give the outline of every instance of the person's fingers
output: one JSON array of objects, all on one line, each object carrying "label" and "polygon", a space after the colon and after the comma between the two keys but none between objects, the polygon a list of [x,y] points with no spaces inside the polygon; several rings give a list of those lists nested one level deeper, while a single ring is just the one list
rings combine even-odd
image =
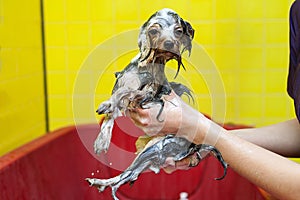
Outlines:
[{"label": "person's fingers", "polygon": [[150,112],[151,112],[150,110],[146,111],[140,111],[143,113],[142,115],[137,112],[139,110],[143,110],[138,108],[139,109],[129,110],[125,111],[125,115],[129,117],[133,123],[143,131],[143,132],[149,136],[159,135],[159,133],[163,126],[163,124],[159,123],[153,123],[153,117]]},{"label": "person's fingers", "polygon": [[126,110],[125,112],[125,116],[129,117],[133,123],[137,126],[141,128],[145,126],[146,125],[142,123],[141,117],[136,111],[132,110]]},{"label": "person's fingers", "polygon": [[149,125],[151,120],[151,111],[147,109],[148,110],[144,109],[145,110],[141,109],[135,109],[135,111],[131,113],[132,118],[136,121],[138,125],[143,126],[145,127]]},{"label": "person's fingers", "polygon": [[175,171],[176,171],[175,160],[174,162],[173,158],[169,157],[167,158],[166,159],[164,166],[162,168],[166,173],[170,174]]},{"label": "person's fingers", "polygon": [[187,157],[181,160],[176,162],[176,169],[182,170],[186,170],[190,168],[189,165],[190,167],[190,157]]},{"label": "person's fingers", "polygon": [[162,168],[167,174],[171,174],[172,173],[177,170],[176,169],[176,168],[172,166],[168,166],[163,168]]},{"label": "person's fingers", "polygon": [[180,117],[180,112],[178,115],[178,110],[180,110],[180,102],[176,94],[172,91],[171,95],[164,95],[165,100],[165,104],[163,105],[156,102],[151,102],[144,105],[143,104],[143,108],[131,108],[125,111],[126,116],[130,117],[134,124],[141,129],[148,135],[152,136],[161,133],[161,134],[172,133],[177,131]]},{"label": "person's fingers", "polygon": [[165,162],[164,167],[163,165],[163,169],[166,173],[170,173],[169,174],[177,170],[186,170],[190,169],[191,163],[193,160],[191,156],[194,156],[192,155],[191,155],[179,161],[174,162],[173,158],[168,157]]}]

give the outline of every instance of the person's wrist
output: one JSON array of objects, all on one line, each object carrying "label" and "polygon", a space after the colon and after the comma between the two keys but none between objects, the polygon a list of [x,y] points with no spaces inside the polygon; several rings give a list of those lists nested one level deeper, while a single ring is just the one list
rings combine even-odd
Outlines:
[{"label": "person's wrist", "polygon": [[204,144],[215,145],[217,142],[219,138],[226,130],[222,127],[209,119],[206,117],[201,113],[196,111],[196,112],[191,115],[190,119],[186,120],[183,120],[184,124],[182,126],[181,130],[179,131],[182,136],[187,138],[190,141],[196,144]]},{"label": "person's wrist", "polygon": [[202,120],[203,115],[199,112],[189,107],[187,108],[182,107],[185,113],[182,114],[182,118],[179,121],[180,124],[177,133],[177,135],[181,137],[185,137],[185,138],[194,143],[200,143],[203,139],[201,130],[202,131],[203,129]]},{"label": "person's wrist", "polygon": [[223,127],[218,124],[207,118],[206,117],[205,124],[205,133],[202,135],[204,136],[203,143],[215,146],[220,138],[225,134],[226,134],[227,130],[223,128]]},{"label": "person's wrist", "polygon": [[196,128],[194,133],[193,134],[193,142],[196,144],[202,144],[205,139],[209,129],[210,125],[210,120],[205,117],[204,115],[199,112],[197,115]]}]

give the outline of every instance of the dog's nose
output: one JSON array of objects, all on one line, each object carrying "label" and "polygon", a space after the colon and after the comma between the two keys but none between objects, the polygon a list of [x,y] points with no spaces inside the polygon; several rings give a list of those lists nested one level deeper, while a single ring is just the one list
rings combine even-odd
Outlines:
[{"label": "dog's nose", "polygon": [[168,40],[164,42],[164,47],[166,50],[170,50],[174,47],[174,43],[172,41]]}]

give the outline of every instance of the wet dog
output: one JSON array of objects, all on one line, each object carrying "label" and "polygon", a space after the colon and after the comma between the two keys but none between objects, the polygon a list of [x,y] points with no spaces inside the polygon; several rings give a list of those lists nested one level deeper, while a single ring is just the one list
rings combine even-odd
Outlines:
[{"label": "wet dog", "polygon": [[116,193],[119,187],[124,184],[129,183],[132,185],[138,178],[141,173],[149,169],[156,173],[159,173],[160,169],[165,163],[167,158],[172,158],[174,162],[182,160],[184,158],[189,157],[191,162],[193,159],[194,161],[190,163],[190,167],[194,167],[210,153],[220,162],[223,168],[223,175],[215,180],[221,180],[226,176],[228,164],[224,160],[220,152],[214,147],[210,145],[202,144],[196,145],[191,143],[187,140],[183,138],[172,135],[167,135],[167,136],[159,138],[152,139],[147,145],[142,152],[140,152],[130,166],[123,172],[117,176],[108,179],[88,178],[86,179],[90,185],[96,187],[102,193],[107,187],[111,187],[112,194],[113,200],[118,200]]},{"label": "wet dog", "polygon": [[[192,46],[192,40],[194,36],[194,30],[191,25],[180,17],[177,13],[170,9],[162,9],[151,16],[141,27],[138,39],[139,52],[137,56],[127,65],[123,71],[115,73],[116,79],[111,98],[101,104],[97,110],[97,114],[106,114],[105,118],[102,124],[100,132],[94,143],[94,151],[98,154],[103,151],[107,151],[109,147],[114,121],[117,117],[122,115],[122,112],[129,108],[136,107],[144,108],[150,105],[149,102],[160,103],[161,107],[160,113],[163,108],[164,102],[161,97],[170,94],[172,89],[179,96],[185,93],[191,96],[190,90],[182,84],[168,81],[165,74],[165,64],[170,60],[175,59],[178,64],[177,72],[175,78],[182,66],[184,68],[182,61],[182,53],[186,51],[191,52]],[[159,120],[159,112],[156,118]]]},{"label": "wet dog", "polygon": [[[161,108],[157,116],[157,120],[161,121],[159,117],[164,105],[163,95],[168,95],[172,90],[179,96],[186,94],[191,97],[191,91],[185,86],[179,83],[169,82],[165,75],[165,64],[170,60],[175,59],[178,64],[176,78],[182,65],[184,69],[182,62],[182,53],[187,50],[190,54],[192,47],[192,40],[194,35],[194,31],[190,24],[182,19],[180,16],[170,9],[164,9],[153,14],[145,24],[141,28],[138,41],[139,53],[127,66],[123,71],[116,73],[116,81],[113,89],[111,98],[100,105],[97,111],[98,114],[107,114],[102,124],[100,132],[94,144],[94,151],[99,154],[102,150],[106,151],[109,147],[114,120],[117,117],[121,115],[122,111],[137,107],[144,108],[152,106],[155,103],[161,104]],[[224,172],[222,177],[215,179],[220,180],[226,176],[228,166],[221,154],[215,147],[205,144],[196,145],[184,138],[172,135],[168,135],[164,137],[151,137],[149,141],[138,154],[130,166],[123,172],[117,176],[108,179],[88,178],[86,179],[90,185],[96,187],[100,192],[104,191],[107,187],[111,187],[113,199],[118,200],[116,193],[120,186],[126,183],[133,184],[142,172],[149,169],[157,174],[166,162],[167,158],[171,158],[175,162],[189,157],[189,167],[195,167],[209,154],[214,155],[222,165]]]}]

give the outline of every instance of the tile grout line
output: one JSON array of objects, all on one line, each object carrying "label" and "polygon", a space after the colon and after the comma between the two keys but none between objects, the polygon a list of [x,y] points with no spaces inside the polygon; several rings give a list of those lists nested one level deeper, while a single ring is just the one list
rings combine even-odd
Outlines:
[{"label": "tile grout line", "polygon": [[45,117],[45,129],[47,134],[49,131],[49,110],[48,103],[49,105],[48,98],[48,93],[47,76],[47,72],[46,59],[46,55],[45,36],[45,30],[44,11],[44,4],[43,0],[40,0],[40,8],[41,26],[41,35],[42,55],[42,59],[43,71],[44,91]]}]

